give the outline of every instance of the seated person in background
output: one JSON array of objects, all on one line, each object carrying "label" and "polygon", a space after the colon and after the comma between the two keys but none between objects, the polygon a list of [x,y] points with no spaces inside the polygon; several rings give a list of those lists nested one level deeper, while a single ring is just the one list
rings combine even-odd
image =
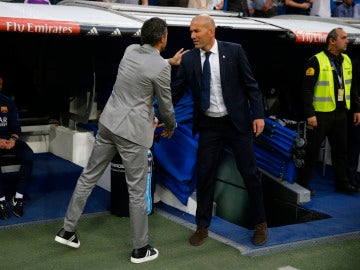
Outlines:
[{"label": "seated person in background", "polygon": [[353,6],[354,0],[343,0],[343,3],[335,7],[333,17],[354,17],[354,8]]},{"label": "seated person in background", "polygon": [[208,6],[207,6],[209,10],[223,10],[224,6],[224,0],[208,0]]},{"label": "seated person in background", "polygon": [[238,12],[241,17],[249,17],[253,15],[254,11],[254,10],[251,4],[250,0],[228,0],[227,9],[226,9],[227,11]]},{"label": "seated person in background", "polygon": [[205,0],[189,0],[188,3],[188,8],[191,8],[204,9],[204,10],[207,9],[207,2],[209,1]]},{"label": "seated person in background", "polygon": [[327,18],[331,17],[332,11],[334,4],[333,0],[314,0],[311,7],[310,16],[315,16]]},{"label": "seated person in background", "polygon": [[277,15],[277,9],[278,1],[276,0],[254,0],[253,3],[254,8],[254,12],[253,16],[256,17],[264,17],[269,18]]},{"label": "seated person in background", "polygon": [[310,15],[310,12],[312,4],[314,0],[285,0],[286,12],[286,14],[308,15]]},{"label": "seated person in background", "polygon": [[[32,172],[33,162],[33,151],[26,143],[20,139],[21,129],[19,122],[17,109],[14,102],[8,97],[1,92],[3,83],[3,77],[0,71],[0,159],[3,154],[10,153],[14,153],[19,161],[20,165],[20,170],[17,183],[16,181],[15,190],[16,192],[11,199],[12,211],[18,217],[23,216],[23,208],[24,192]],[[3,175],[0,168],[0,219],[7,220],[10,216],[4,191],[5,184]]]},{"label": "seated person in background", "polygon": [[354,12],[354,18],[360,18],[360,0],[354,0],[354,8],[353,6]]},{"label": "seated person in background", "polygon": [[224,1],[222,0],[189,0],[188,3],[188,8],[194,8],[208,10],[222,10],[224,5]]}]

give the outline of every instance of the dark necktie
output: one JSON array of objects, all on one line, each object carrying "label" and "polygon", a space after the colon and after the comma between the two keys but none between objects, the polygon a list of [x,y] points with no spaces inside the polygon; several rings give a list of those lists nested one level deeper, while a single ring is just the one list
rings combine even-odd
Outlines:
[{"label": "dark necktie", "polygon": [[209,108],[210,104],[210,86],[211,72],[209,60],[209,57],[211,53],[210,51],[205,53],[206,58],[203,65],[203,69],[201,81],[201,108],[204,112],[205,111]]}]

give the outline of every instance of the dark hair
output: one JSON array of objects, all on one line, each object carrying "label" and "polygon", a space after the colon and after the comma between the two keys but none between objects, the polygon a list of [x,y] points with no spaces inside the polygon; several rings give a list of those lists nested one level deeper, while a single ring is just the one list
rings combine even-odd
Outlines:
[{"label": "dark hair", "polygon": [[157,44],[161,39],[163,37],[167,34],[167,25],[165,21],[157,17],[153,17],[145,21],[141,29],[141,44],[149,44],[153,46]]},{"label": "dark hair", "polygon": [[328,34],[326,40],[326,45],[328,45],[330,41],[330,39],[336,40],[338,36],[337,30],[344,30],[341,28],[335,28],[331,30]]}]

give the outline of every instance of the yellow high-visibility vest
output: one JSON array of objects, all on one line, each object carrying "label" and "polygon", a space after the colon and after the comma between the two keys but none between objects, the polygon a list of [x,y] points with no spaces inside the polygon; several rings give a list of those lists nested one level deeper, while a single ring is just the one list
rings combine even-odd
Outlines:
[{"label": "yellow high-visibility vest", "polygon": [[[336,106],[336,98],[334,92],[334,79],[332,70],[332,66],[329,59],[327,55],[323,51],[315,55],[318,60],[320,69],[319,70],[319,75],[318,80],[315,86],[314,93],[313,104],[315,111],[324,112],[329,112],[335,110]],[[342,64],[342,73],[345,92],[345,98],[346,108],[350,110],[350,92],[352,80],[352,66],[350,58],[346,54],[342,54],[344,60]]]}]

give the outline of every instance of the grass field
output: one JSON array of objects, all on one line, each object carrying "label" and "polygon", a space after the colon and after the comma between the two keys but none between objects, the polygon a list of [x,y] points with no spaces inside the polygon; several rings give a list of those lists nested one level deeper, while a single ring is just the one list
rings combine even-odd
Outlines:
[{"label": "grass field", "polygon": [[48,270],[53,269],[102,269],[106,270],[119,269],[123,270],[130,269],[180,269],[213,269],[219,270],[232,269],[253,270],[260,269],[269,270],[274,269],[289,270],[293,269],[310,270],[344,270],[348,269],[354,270],[359,269],[360,261],[360,239],[347,240],[329,244],[321,244],[310,247],[273,254],[253,257],[244,256],[237,250],[210,238],[206,240],[205,244],[199,247],[190,246],[188,239],[192,233],[192,231],[155,213],[149,217],[150,234],[151,244],[159,250],[159,256],[157,260],[137,265],[130,263],[131,243],[129,219],[106,214],[105,215],[84,217],[80,220],[78,228],[81,244],[80,249],[75,249],[64,246],[54,241],[55,235],[62,225],[62,221],[55,221],[42,224],[32,224],[0,230],[0,238],[2,247],[0,269]]}]

